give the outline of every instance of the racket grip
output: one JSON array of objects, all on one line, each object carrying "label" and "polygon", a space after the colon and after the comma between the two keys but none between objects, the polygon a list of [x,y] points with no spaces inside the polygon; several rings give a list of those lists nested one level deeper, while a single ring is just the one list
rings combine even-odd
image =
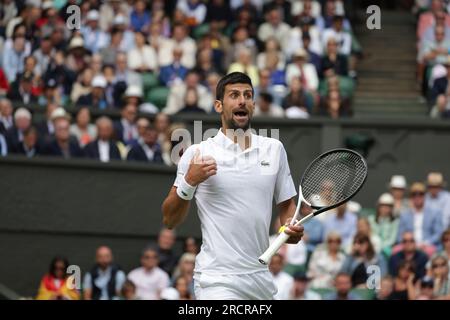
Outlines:
[{"label": "racket grip", "polygon": [[258,259],[261,264],[267,265],[273,256],[288,239],[290,237],[284,232],[282,232],[269,247]]}]

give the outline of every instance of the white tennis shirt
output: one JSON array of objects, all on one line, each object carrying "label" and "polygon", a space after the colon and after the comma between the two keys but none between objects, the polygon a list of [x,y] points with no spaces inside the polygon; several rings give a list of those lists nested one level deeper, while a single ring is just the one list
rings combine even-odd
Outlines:
[{"label": "white tennis shirt", "polygon": [[195,272],[211,274],[244,274],[267,270],[267,266],[260,264],[257,258],[269,247],[269,235],[272,212],[272,199],[278,204],[295,196],[296,190],[290,172],[286,152],[281,142],[275,139],[252,134],[252,146],[244,151],[220,130],[216,136],[200,143],[190,146],[183,155],[178,165],[177,177],[173,186],[178,186],[179,179],[187,172],[191,160],[196,150],[200,148],[201,156],[213,156],[217,163],[217,173],[198,185],[195,195],[201,226],[203,241],[200,252],[196,259]]}]

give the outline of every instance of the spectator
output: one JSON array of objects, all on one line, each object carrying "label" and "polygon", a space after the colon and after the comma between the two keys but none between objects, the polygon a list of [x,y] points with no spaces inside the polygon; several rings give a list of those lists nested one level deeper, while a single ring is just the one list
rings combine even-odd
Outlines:
[{"label": "spectator", "polygon": [[348,76],[348,58],[338,52],[338,43],[334,38],[330,38],[326,44],[326,55],[322,59],[321,63],[322,69],[320,73],[320,77],[323,78],[324,76],[324,71],[325,67],[333,69],[335,74],[341,76]]},{"label": "spectator", "polygon": [[157,141],[157,131],[152,127],[147,127],[145,130],[144,136],[138,138],[137,143],[132,145],[130,150],[127,156],[127,160],[132,161],[146,162],[159,163],[163,163],[161,147]]},{"label": "spectator", "polygon": [[9,99],[17,103],[22,103],[20,104],[25,105],[36,104],[38,101],[38,97],[33,91],[33,86],[34,76],[32,73],[26,72],[18,77],[15,82],[11,85],[10,90],[7,96]]},{"label": "spectator", "polygon": [[385,276],[380,279],[380,287],[377,291],[376,295],[375,300],[392,300],[392,296],[394,285],[394,281],[392,277],[388,275]]},{"label": "spectator", "polygon": [[249,76],[254,86],[259,86],[259,78],[258,71],[257,67],[253,63],[251,55],[251,51],[247,48],[241,48],[237,54],[237,58],[235,62],[234,62],[229,66],[228,73],[237,72],[243,72]]},{"label": "spectator", "polygon": [[125,273],[113,261],[113,255],[111,249],[106,246],[99,246],[96,251],[96,264],[90,271],[86,273],[83,283],[83,292],[85,300],[115,300],[119,299],[123,285],[126,279]]},{"label": "spectator", "polygon": [[128,14],[131,9],[128,3],[117,0],[108,0],[100,6],[99,15],[99,26],[104,32],[108,32],[113,26],[115,17],[119,16],[123,17]]},{"label": "spectator", "polygon": [[353,213],[347,210],[346,203],[337,208],[336,214],[329,214],[326,216],[324,221],[325,235],[333,231],[338,232],[341,236],[342,240],[342,244],[344,248],[349,246],[356,232],[357,222],[357,216]]},{"label": "spectator", "polygon": [[394,286],[393,291],[391,295],[391,300],[414,300],[416,297],[417,273],[414,262],[404,260],[399,263],[398,267],[398,271],[395,276],[394,281]]},{"label": "spectator", "polygon": [[40,147],[38,143],[38,132],[35,127],[32,126],[23,131],[23,141],[19,144],[17,149],[11,152],[23,155],[24,155],[29,158],[36,156],[40,151]]},{"label": "spectator", "polygon": [[290,293],[289,300],[321,300],[321,296],[317,293],[309,289],[309,282],[311,279],[307,277],[304,272],[298,272],[293,275],[294,281],[293,286]]},{"label": "spectator", "polygon": [[67,271],[69,264],[68,260],[64,257],[56,256],[58,257],[53,258],[50,265],[49,272],[42,278],[36,298],[38,300],[79,300],[80,296],[79,292],[74,287],[73,278],[68,276]]},{"label": "spectator", "polygon": [[107,81],[103,75],[96,75],[92,80],[91,85],[92,89],[90,93],[80,96],[76,103],[79,106],[89,106],[90,108],[103,110],[113,106],[108,103],[105,93],[105,90],[107,85]]},{"label": "spectator", "polygon": [[432,279],[428,277],[424,277],[420,282],[420,290],[416,297],[416,300],[433,300],[435,299],[434,292],[434,284]]},{"label": "spectator", "polygon": [[[193,279],[195,263],[195,255],[191,253],[184,253],[180,258],[176,267],[173,272],[172,280],[171,280],[174,287],[176,286],[176,281],[181,278],[185,279],[185,284],[191,296],[195,295],[194,294],[194,284]],[[180,294],[181,296],[181,291]]]},{"label": "spectator", "polygon": [[372,243],[367,235],[362,233],[357,233],[354,238],[351,254],[347,257],[342,267],[341,271],[351,276],[352,287],[366,287],[366,282],[368,278],[368,266],[378,266],[379,268],[380,276],[384,276],[387,271],[386,261],[385,261],[383,256],[376,253]]},{"label": "spectator", "polygon": [[395,253],[390,257],[389,262],[389,275],[397,276],[399,272],[400,265],[403,261],[410,262],[414,265],[415,278],[419,279],[425,276],[425,268],[428,258],[426,254],[422,250],[417,249],[415,241],[413,232],[407,231],[401,234],[401,239],[402,246],[401,251]]},{"label": "spectator", "polygon": [[368,220],[368,218],[364,217],[359,217],[357,221],[357,233],[365,234],[368,238],[369,236],[370,241],[372,244],[374,249],[377,254],[381,252],[381,239],[378,235],[378,234],[372,232],[371,226]]},{"label": "spectator", "polygon": [[311,280],[311,288],[328,288],[332,287],[334,277],[342,267],[346,257],[344,253],[340,251],[341,237],[339,233],[335,232],[330,232],[326,238],[326,244],[319,246],[317,246],[313,253],[309,262],[307,275]]},{"label": "spectator", "polygon": [[293,277],[283,270],[284,265],[284,261],[283,256],[279,254],[275,254],[272,258],[269,265],[269,269],[272,274],[276,288],[277,287],[278,292],[274,297],[275,300],[287,300],[291,291],[293,288],[294,281]]},{"label": "spectator", "polygon": [[158,249],[157,249],[159,257],[159,267],[161,268],[170,275],[173,273],[176,266],[178,262],[178,257],[174,250],[174,247],[176,239],[176,235],[174,231],[170,229],[162,228],[158,236]]},{"label": "spectator", "polygon": [[197,255],[199,252],[199,248],[196,239],[193,237],[187,237],[184,242],[183,248],[183,252],[187,253],[191,253],[195,255]]},{"label": "spectator", "polygon": [[267,55],[270,53],[274,53],[278,58],[278,63],[275,68],[280,70],[285,69],[286,63],[284,54],[280,51],[280,47],[278,41],[274,38],[269,38],[265,43],[265,50],[257,55],[256,62],[257,60],[257,66],[259,70],[267,68]]},{"label": "spectator", "polygon": [[326,300],[361,300],[358,296],[351,292],[352,284],[351,279],[349,275],[343,272],[339,272],[336,276],[334,280],[334,284],[336,291],[337,292],[332,293],[325,297]]},{"label": "spectator", "polygon": [[43,90],[44,90],[43,95],[39,96],[38,101],[39,105],[44,106],[48,104],[49,103],[54,103],[58,105],[61,105],[63,101],[62,102],[62,97],[61,97],[59,88],[56,79],[50,78],[46,80]]},{"label": "spectator", "polygon": [[113,135],[113,123],[110,118],[103,116],[96,120],[96,125],[97,139],[87,144],[84,150],[86,157],[93,159],[99,160],[103,162],[108,162],[112,160],[121,160],[121,154],[117,145],[112,139]]},{"label": "spectator", "polygon": [[198,93],[197,95],[197,90],[193,88],[188,88],[185,95],[184,102],[184,106],[179,112],[178,110],[178,114],[183,113],[205,113],[205,110],[201,108],[198,106],[199,100]]},{"label": "spectator", "polygon": [[280,118],[284,117],[284,111],[279,105],[273,104],[273,99],[270,93],[262,92],[261,94],[260,92],[258,99],[258,103],[255,108],[254,115],[255,116],[264,116],[269,117]]},{"label": "spectator", "polygon": [[43,155],[54,156],[62,157],[66,159],[71,158],[77,158],[85,156],[77,141],[75,137],[71,138],[70,133],[70,116],[66,113],[64,109],[58,107],[52,114],[52,119],[54,124],[55,132],[54,138],[46,144],[44,146],[42,152]]},{"label": "spectator", "polygon": [[121,297],[124,300],[139,300],[139,299],[136,295],[136,286],[132,281],[128,280],[126,280],[122,286]]},{"label": "spectator", "polygon": [[305,89],[302,86],[300,78],[294,77],[291,81],[289,88],[289,92],[283,100],[282,105],[283,109],[285,109],[286,115],[290,119],[291,117],[292,110],[297,110],[301,111],[302,115],[298,117],[304,118],[308,118],[309,114],[313,107],[313,103]]},{"label": "spectator", "polygon": [[18,108],[14,114],[14,126],[10,127],[6,132],[6,138],[9,152],[16,152],[19,150],[19,146],[23,141],[23,135],[24,131],[28,129],[31,125],[32,116],[28,109],[22,108]]},{"label": "spectator", "polygon": [[132,270],[128,275],[128,279],[136,285],[136,298],[144,300],[156,300],[160,299],[161,291],[169,286],[169,277],[167,273],[158,267],[158,254],[156,249],[148,247],[142,252],[141,261],[141,267]]},{"label": "spectator", "polygon": [[49,65],[52,58],[52,57],[56,51],[52,44],[50,36],[46,36],[41,39],[39,48],[33,52],[33,56],[35,57],[37,63],[36,67],[37,71],[37,74],[42,75],[44,75]]},{"label": "spectator", "polygon": [[183,13],[185,17],[185,24],[191,27],[194,27],[203,23],[206,17],[207,10],[206,5],[198,0],[178,0],[177,9]]},{"label": "spectator", "polygon": [[406,197],[405,197],[407,185],[405,177],[401,175],[395,175],[391,177],[389,185],[390,192],[394,198],[394,202],[393,213],[395,217],[399,217],[401,212],[402,212],[409,208],[409,203]]},{"label": "spectator", "polygon": [[142,32],[135,32],[135,47],[128,51],[128,67],[132,70],[136,72],[143,73],[155,72],[158,68],[157,60],[157,56],[155,50],[151,46],[146,43],[145,34]]},{"label": "spectator", "polygon": [[442,255],[440,255],[435,257],[431,260],[432,276],[434,283],[434,296],[439,300],[450,300],[450,289],[449,266],[448,258]]},{"label": "spectator", "polygon": [[[117,55],[120,51],[122,51],[121,45],[124,38],[124,35],[122,31],[116,28],[112,30],[111,35],[111,39],[108,46],[100,49],[99,52],[102,58],[102,61],[107,65],[114,65]],[[133,48],[128,48],[131,49]]]},{"label": "spectator", "polygon": [[21,35],[17,35],[13,38],[13,42],[11,47],[5,46],[3,53],[2,64],[3,68],[9,83],[11,83],[15,81],[18,74],[22,73],[24,70],[24,63],[25,57],[29,55],[29,51],[26,47],[26,41],[25,36]]},{"label": "spectator", "polygon": [[174,288],[178,291],[179,295],[179,299],[177,300],[193,300],[193,296],[189,288],[190,285],[185,277],[180,276],[175,280],[174,284]]},{"label": "spectator", "polygon": [[397,238],[398,224],[399,223],[398,219],[394,217],[393,213],[394,199],[391,194],[387,193],[383,193],[379,198],[377,204],[376,212],[375,216],[372,215],[367,218],[369,222],[372,230],[374,234],[378,236],[381,242],[381,248],[382,252],[387,256],[391,256],[391,250],[392,246],[396,243]]},{"label": "spectator", "polygon": [[149,12],[146,8],[146,2],[143,0],[137,0],[134,4],[134,8],[131,13],[130,20],[131,29],[135,32],[148,32],[151,21],[151,17]]},{"label": "spectator", "polygon": [[264,42],[271,37],[273,37],[277,39],[284,51],[288,44],[289,35],[291,28],[287,23],[283,22],[281,13],[278,7],[274,6],[266,12],[266,22],[260,25],[258,29],[258,39],[263,42]]},{"label": "spectator", "polygon": [[180,48],[176,47],[173,50],[173,61],[171,64],[161,67],[159,77],[160,80],[163,85],[170,87],[174,84],[178,84],[182,82],[186,76],[189,69],[182,65],[181,60],[184,51]]},{"label": "spectator", "polygon": [[[89,65],[91,53],[85,48],[85,43],[84,39],[80,36],[74,36],[70,41],[69,45],[66,59],[63,54],[63,61],[66,60],[66,64],[67,68],[71,71],[75,72],[77,74],[82,72]],[[60,61],[56,64],[60,65],[64,63]]]},{"label": "spectator", "polygon": [[327,95],[321,102],[321,106],[319,112],[320,115],[334,119],[337,119],[343,117],[347,117],[352,115],[352,111],[350,109],[350,103],[341,97],[339,90],[329,90]]},{"label": "spectator", "polygon": [[442,225],[444,230],[450,227],[450,192],[444,190],[445,182],[442,173],[438,172],[429,172],[427,179],[427,192],[425,198],[426,206],[436,211],[440,211],[442,215]]},{"label": "spectator", "polygon": [[0,98],[0,132],[4,132],[12,127],[13,127],[14,123],[13,116],[12,117],[13,112],[13,108],[11,102],[11,101],[6,98]]},{"label": "spectator", "polygon": [[137,107],[133,104],[128,103],[122,108],[121,113],[121,119],[115,122],[114,126],[116,137],[117,139],[127,145],[130,145],[136,142],[138,138],[138,133],[136,123],[137,111]]},{"label": "spectator", "polygon": [[189,71],[186,76],[184,83],[178,84],[171,87],[166,107],[162,111],[170,115],[176,113],[184,107],[184,100],[187,90],[191,88],[195,89],[197,91],[199,99],[199,107],[206,111],[206,112],[210,112],[213,104],[213,99],[212,94],[208,93],[207,88],[199,83],[199,75],[194,71]]},{"label": "spectator", "polygon": [[240,26],[234,30],[232,37],[232,43],[229,48],[226,55],[224,64],[227,66],[237,59],[237,53],[241,51],[241,49],[245,48],[250,50],[251,54],[251,61],[255,61],[257,54],[257,46],[254,39],[249,36],[249,31],[246,27]]},{"label": "spectator", "polygon": [[84,147],[85,146],[96,138],[97,134],[96,126],[90,123],[91,117],[88,107],[81,107],[78,111],[76,115],[76,122],[70,126],[70,134],[76,137],[79,143],[80,147]]},{"label": "spectator", "polygon": [[172,53],[175,47],[182,48],[183,50],[183,54],[181,60],[182,65],[189,69],[194,68],[195,64],[195,59],[197,48],[196,43],[193,39],[188,36],[187,27],[183,24],[178,23],[173,26],[173,33],[172,38],[162,41],[159,47],[158,55],[158,59],[159,65],[170,65],[173,61],[173,57]]},{"label": "spectator", "polygon": [[340,15],[335,15],[333,18],[333,22],[332,27],[325,29],[322,36],[323,42],[323,46],[326,47],[328,42],[330,38],[334,38],[337,43],[339,44],[338,49],[338,53],[348,57],[351,53],[352,45],[352,40],[351,36],[344,28],[344,16]]},{"label": "spectator", "polygon": [[400,216],[399,228],[398,232],[399,236],[398,238],[400,241],[400,237],[404,232],[409,231],[413,232],[415,240],[419,247],[429,253],[434,252],[435,248],[433,248],[439,244],[439,239],[443,229],[441,212],[433,210],[432,208],[425,206],[425,195],[426,187],[421,183],[417,182],[412,184],[410,191],[411,207],[409,210],[405,210]]},{"label": "spectator", "polygon": [[294,53],[292,59],[294,61],[287,66],[286,77],[286,81],[288,85],[291,84],[293,78],[299,78],[303,88],[308,91],[316,92],[318,88],[319,82],[317,72],[313,64],[308,63],[308,55],[305,49],[301,48]]}]

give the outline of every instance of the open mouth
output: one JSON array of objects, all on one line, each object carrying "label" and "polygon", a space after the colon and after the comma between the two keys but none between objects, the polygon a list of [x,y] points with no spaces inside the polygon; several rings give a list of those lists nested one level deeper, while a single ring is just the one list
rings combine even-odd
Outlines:
[{"label": "open mouth", "polygon": [[233,112],[234,117],[238,119],[247,119],[248,117],[248,112],[245,110],[237,110]]}]

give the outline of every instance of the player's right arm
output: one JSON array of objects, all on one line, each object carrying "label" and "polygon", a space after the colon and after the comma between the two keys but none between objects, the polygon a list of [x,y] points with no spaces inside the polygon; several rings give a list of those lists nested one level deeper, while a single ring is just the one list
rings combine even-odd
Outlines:
[{"label": "player's right arm", "polygon": [[168,195],[162,204],[163,220],[164,225],[171,229],[183,222],[188,212],[191,195],[197,186],[211,176],[217,174],[217,164],[213,157],[207,156],[202,157],[198,148],[197,148],[194,155],[190,160],[182,157],[178,166],[177,178]]}]

